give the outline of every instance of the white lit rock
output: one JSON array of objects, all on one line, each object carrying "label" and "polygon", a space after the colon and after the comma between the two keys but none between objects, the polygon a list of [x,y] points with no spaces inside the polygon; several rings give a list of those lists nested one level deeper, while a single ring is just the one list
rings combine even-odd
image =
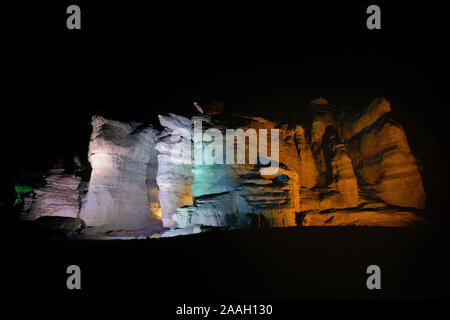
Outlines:
[{"label": "white lit rock", "polygon": [[150,127],[135,123],[124,123],[95,116],[92,121],[93,130],[89,147],[89,160],[92,167],[92,171],[86,203],[82,208],[80,216],[85,222],[87,226],[93,226],[100,227],[104,230],[122,230],[156,228],[160,225],[160,221],[150,211],[149,199],[147,187],[147,173],[149,162],[155,158],[154,144],[156,131]]},{"label": "white lit rock", "polygon": [[64,173],[64,170],[51,170],[49,174],[46,178],[46,184],[43,188],[38,188],[28,195],[23,197],[24,205],[21,218],[25,220],[33,220],[43,216],[78,218],[83,202],[83,196],[86,186],[79,177],[69,174]]},{"label": "white lit rock", "polygon": [[158,161],[158,171],[156,181],[159,188],[159,200],[161,207],[162,222],[164,227],[174,227],[176,224],[172,217],[179,208],[193,203],[193,199],[191,189],[193,178],[192,167],[191,140],[187,138],[185,133],[191,134],[192,130],[192,122],[187,118],[171,114],[168,116],[159,116],[160,124],[166,128],[158,135],[155,148],[159,153],[157,157]]}]

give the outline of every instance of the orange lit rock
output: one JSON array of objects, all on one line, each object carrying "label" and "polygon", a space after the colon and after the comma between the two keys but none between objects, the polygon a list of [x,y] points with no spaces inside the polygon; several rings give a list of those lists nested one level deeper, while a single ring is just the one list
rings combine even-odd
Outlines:
[{"label": "orange lit rock", "polygon": [[[348,154],[346,145],[342,142],[338,132],[340,125],[335,116],[335,111],[324,98],[320,98],[312,101],[310,106],[314,117],[311,127],[311,146],[316,164],[320,172],[315,187],[313,188],[306,186],[300,187],[300,212],[304,212],[313,210],[318,211],[326,210],[332,208],[350,208],[359,205],[358,185],[351,159]],[[302,170],[309,170],[305,166]]]},{"label": "orange lit rock", "polygon": [[428,221],[409,211],[399,209],[395,210],[384,209],[379,211],[371,211],[362,209],[358,211],[344,211],[326,213],[310,212],[306,213],[303,222],[302,226],[374,226],[397,227],[405,227],[413,225],[429,225]]},{"label": "orange lit rock", "polygon": [[317,183],[322,186],[329,184],[329,159],[324,158],[326,157],[324,146],[324,137],[325,133],[331,129],[337,130],[338,125],[335,118],[335,111],[324,98],[319,98],[311,101],[310,108],[311,112],[314,118],[310,128],[311,144],[311,148],[319,175]]},{"label": "orange lit rock", "polygon": [[353,138],[349,143],[354,165],[357,169],[358,174],[362,185],[369,189],[388,204],[393,205],[407,207],[424,208],[425,204],[425,195],[422,183],[422,179],[418,169],[416,160],[412,154],[403,129],[399,124],[385,117],[380,119],[372,125]]},{"label": "orange lit rock", "polygon": [[341,134],[344,141],[348,141],[356,134],[360,133],[364,129],[372,125],[381,117],[385,114],[391,111],[390,102],[384,98],[377,98],[371,103],[369,105],[367,109],[362,111],[362,113],[354,120],[350,123],[343,121],[341,128],[342,128]]},{"label": "orange lit rock", "polygon": [[[280,137],[279,152],[280,168],[275,176],[262,176],[257,166],[239,164],[206,166],[194,164],[193,171],[194,175],[192,189],[193,203],[177,209],[174,218],[178,227],[191,228],[196,225],[225,226],[229,225],[241,227],[253,225],[278,227],[299,225],[296,216],[304,216],[302,225],[382,225],[397,226],[423,222],[410,207],[423,208],[425,198],[420,175],[401,127],[389,121],[383,122],[391,108],[389,102],[382,98],[377,99],[355,117],[338,115],[336,111],[323,97],[311,101],[312,124],[289,126],[258,117],[238,115],[216,115],[200,116],[206,128],[217,128],[225,135],[226,128],[256,129],[278,129]],[[245,148],[248,156],[250,143],[246,143]],[[270,150],[270,139],[265,147]]]}]

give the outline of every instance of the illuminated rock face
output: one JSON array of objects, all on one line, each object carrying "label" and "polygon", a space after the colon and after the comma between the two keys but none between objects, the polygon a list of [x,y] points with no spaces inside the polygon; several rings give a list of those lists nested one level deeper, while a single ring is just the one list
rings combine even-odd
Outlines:
[{"label": "illuminated rock face", "polygon": [[[185,181],[191,181],[192,185],[177,184],[177,188],[182,189],[191,200],[183,206],[177,208],[171,216],[171,223],[175,223],[175,226],[185,228],[200,225],[223,227],[245,227],[253,224],[269,226],[294,226],[296,208],[298,197],[298,174],[283,163],[277,174],[269,176],[261,174],[262,164],[248,164],[248,156],[244,164],[226,164],[224,152],[223,164],[193,164],[190,168],[191,175],[188,180],[183,176]],[[214,128],[220,131],[226,142],[227,136],[227,129],[256,129],[271,129],[275,128],[276,123],[260,118],[231,115],[206,115],[194,117],[192,122],[201,121],[203,131]],[[258,140],[249,139],[248,144],[244,141],[236,141],[236,150],[242,146],[248,155],[250,147],[258,148]],[[289,153],[296,152],[295,145],[283,142],[280,148],[280,160]],[[311,157],[304,156],[303,162],[313,161]],[[296,132],[300,135],[302,131],[299,128]],[[295,164],[301,161],[295,157]],[[270,142],[266,149],[271,150]],[[202,154],[207,158],[207,151]]]},{"label": "illuminated rock face", "polygon": [[[159,120],[164,128],[159,134],[157,138],[157,143],[155,148],[159,153],[157,157],[158,167],[158,171],[156,181],[159,188],[159,201],[161,206],[163,227],[175,227],[176,224],[172,217],[179,207],[194,203],[191,190],[191,185],[193,181],[191,147],[190,140],[186,140],[182,133],[192,133],[192,121],[187,118],[171,114],[168,116],[159,116]],[[173,154],[174,149],[179,149],[180,153]]]},{"label": "illuminated rock face", "polygon": [[406,137],[405,133],[400,125],[387,117],[379,118],[372,126],[367,128],[357,136],[351,139],[349,143],[354,165],[357,169],[361,184],[385,202],[390,205],[406,207],[412,207],[422,209],[425,205],[425,196],[422,183],[422,179],[417,167],[416,160],[411,153]]},{"label": "illuminated rock face", "polygon": [[341,134],[345,139],[358,179],[359,184],[365,192],[371,194],[372,197],[377,197],[389,205],[422,209],[425,207],[425,195],[422,182],[422,178],[419,172],[416,159],[412,154],[404,130],[400,124],[390,118],[390,104],[386,99],[378,98],[371,103],[367,109],[353,123],[343,122],[341,128]]},{"label": "illuminated rock face", "polygon": [[80,178],[65,173],[61,169],[56,170],[52,170],[46,178],[46,186],[36,189],[30,194],[24,197],[24,206],[21,217],[25,220],[33,220],[43,216],[78,218],[84,199],[83,195],[87,188],[86,184],[82,182]]},{"label": "illuminated rock face", "polygon": [[92,170],[86,202],[81,211],[80,218],[84,220],[87,226],[101,227],[105,230],[116,230],[139,229],[157,227],[160,223],[157,212],[153,214],[149,209],[152,204],[149,200],[149,192],[147,188],[147,172],[151,176],[154,171],[148,169],[149,162],[156,161],[156,153],[154,149],[155,135],[155,130],[150,127],[143,126],[138,123],[124,123],[95,116],[92,121],[93,130],[89,147],[89,160],[92,166]]},{"label": "illuminated rock face", "polygon": [[[425,205],[425,195],[416,160],[412,154],[404,131],[400,125],[390,118],[390,103],[383,98],[378,98],[355,117],[342,113],[335,117],[325,101],[312,106],[319,114],[313,122],[311,139],[317,165],[321,174],[317,186],[328,189],[324,194],[310,189],[300,191],[301,210],[304,214],[303,225],[382,225],[401,226],[414,223],[423,223],[423,220],[413,213],[417,209],[423,209]],[[327,166],[331,168],[327,179]],[[326,130],[333,133],[328,137]],[[331,143],[331,148],[325,145]]]},{"label": "illuminated rock face", "polygon": [[[186,181],[192,181],[191,192],[186,185],[183,189],[184,198],[192,194],[193,202],[178,207],[171,215],[171,225],[184,228],[200,225],[245,227],[253,224],[273,227],[303,225],[361,225],[400,226],[425,222],[415,214],[415,209],[424,209],[425,197],[421,177],[414,157],[411,153],[405,134],[401,126],[389,118],[390,104],[384,98],[377,99],[358,115],[350,120],[345,113],[338,114],[322,97],[311,102],[312,122],[288,126],[260,118],[237,115],[202,115],[191,120],[202,120],[203,130],[210,128],[219,129],[226,138],[226,129],[279,129],[280,138],[279,153],[280,170],[274,176],[261,176],[258,165],[238,164],[192,165],[192,173]],[[247,153],[252,140],[245,145]]]},{"label": "illuminated rock face", "polygon": [[[35,219],[41,216],[61,216],[83,219],[87,226],[101,227],[105,230],[159,230],[163,227],[190,230],[201,230],[201,226],[242,228],[250,226],[270,227],[348,225],[402,226],[425,222],[416,213],[425,206],[425,196],[420,173],[407,141],[406,134],[399,124],[390,118],[390,103],[381,97],[354,116],[354,112],[337,112],[323,97],[312,101],[310,107],[312,118],[311,122],[284,124],[257,117],[222,113],[223,104],[217,103],[195,105],[201,114],[190,119],[178,115],[158,116],[162,130],[134,123],[127,123],[96,117],[92,120],[93,129],[89,149],[89,156],[92,172],[87,193],[85,184],[73,176],[55,172],[49,176],[46,187],[35,191],[34,197],[24,197],[24,219]],[[258,151],[262,146],[271,151],[271,138],[258,135],[256,139],[236,140],[236,150],[242,147],[246,155],[245,163],[226,164],[224,151],[222,164],[195,163],[194,155],[198,152],[194,144],[195,126],[199,121],[202,125],[201,133],[209,129],[218,130],[224,141],[235,136],[227,129],[241,129],[245,132],[278,129],[279,135],[278,172],[268,175],[262,173],[261,156],[255,164],[250,164],[248,156],[253,147]],[[207,159],[208,152],[202,154]]]}]

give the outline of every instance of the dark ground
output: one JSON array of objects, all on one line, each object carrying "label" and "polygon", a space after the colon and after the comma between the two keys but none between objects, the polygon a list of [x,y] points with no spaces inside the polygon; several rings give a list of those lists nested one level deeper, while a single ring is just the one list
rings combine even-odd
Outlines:
[{"label": "dark ground", "polygon": [[[449,298],[450,268],[448,245],[448,230],[436,228],[336,227],[305,227],[260,230],[218,231],[182,237],[141,240],[88,241],[45,239],[44,234],[33,233],[31,229],[24,229],[23,238],[14,240],[12,266],[15,271],[13,281],[17,289],[11,291],[20,295],[25,287],[28,293],[38,292],[44,288],[57,295],[74,295],[65,288],[66,269],[69,264],[78,264],[82,270],[82,295],[87,298],[112,293],[119,295],[144,295],[154,302],[168,298],[178,301],[218,301],[241,300],[354,299],[410,299]],[[366,286],[366,268],[373,264],[380,266],[382,274],[382,290],[369,291]]]}]

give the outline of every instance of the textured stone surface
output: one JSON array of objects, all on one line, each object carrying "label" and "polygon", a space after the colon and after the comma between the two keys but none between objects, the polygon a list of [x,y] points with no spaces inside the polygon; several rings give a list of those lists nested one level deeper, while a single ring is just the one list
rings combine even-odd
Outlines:
[{"label": "textured stone surface", "polygon": [[[380,118],[387,113],[391,111],[390,102],[384,98],[377,98],[369,104],[369,105],[366,109],[362,109],[359,114],[354,117],[350,115],[340,114],[344,118],[341,125],[341,133],[343,141],[348,141],[355,135],[359,133],[364,129],[369,127],[373,124]],[[346,121],[345,118],[349,118],[351,119]]]},{"label": "textured stone surface", "polygon": [[361,187],[371,192],[372,195],[378,197],[389,205],[408,207],[412,207],[422,209],[425,207],[425,195],[421,176],[418,168],[416,159],[412,154],[404,131],[401,125],[392,119],[387,114],[381,117],[352,137],[348,143],[352,160],[358,176]]},{"label": "textured stone surface", "polygon": [[80,232],[85,228],[85,224],[83,220],[79,218],[60,216],[42,216],[32,222],[34,225],[45,230],[56,231],[62,232],[59,235],[73,236]]},{"label": "textured stone surface", "polygon": [[46,178],[46,183],[44,187],[36,189],[28,195],[24,197],[24,206],[20,217],[25,220],[33,220],[43,216],[53,216],[78,218],[80,213],[84,198],[84,193],[88,188],[79,178],[69,174],[64,173],[64,170],[52,170]]},{"label": "textured stone surface", "polygon": [[[249,164],[248,157],[245,164],[194,164],[192,168],[193,177],[192,190],[193,203],[179,208],[173,218],[177,227],[191,227],[197,225],[203,225],[220,227],[225,226],[244,227],[255,223],[268,226],[291,226],[295,225],[296,200],[298,199],[298,183],[297,172],[289,170],[284,163],[276,174],[269,176],[261,174],[262,164]],[[226,142],[227,136],[227,129],[256,129],[275,129],[276,123],[260,118],[254,118],[237,115],[227,115],[225,116],[209,116],[194,117],[193,121],[202,119],[203,131],[213,128],[220,130]],[[280,145],[280,158],[292,152],[297,152],[292,139],[282,135]],[[251,144],[258,151],[258,140],[250,140],[246,144],[244,141],[236,140],[237,148],[244,143],[247,156]],[[302,130],[289,130],[290,134],[297,133],[301,136]],[[266,149],[271,150],[270,139]],[[299,159],[295,158],[294,164],[298,165]],[[306,157],[303,161],[312,161]],[[288,142],[283,142],[285,137]]]},{"label": "textured stone surface", "polygon": [[[46,187],[35,191],[33,196],[24,197],[24,217],[31,220],[41,216],[57,216],[81,218],[89,228],[89,237],[103,237],[104,230],[114,230],[107,237],[120,238],[151,237],[164,227],[173,229],[163,236],[195,233],[213,227],[242,228],[252,226],[263,227],[349,225],[399,226],[427,223],[423,216],[426,199],[419,170],[402,126],[391,118],[390,105],[386,99],[379,98],[360,110],[338,110],[321,97],[310,103],[311,119],[300,123],[281,123],[258,117],[223,113],[223,104],[216,102],[195,104],[200,113],[190,119],[172,114],[159,116],[162,131],[136,123],[126,123],[95,116],[92,121],[93,128],[89,150],[89,159],[92,169],[88,192],[84,197],[86,186],[76,177],[55,172],[48,177]],[[194,123],[202,123],[201,134],[210,129],[221,133],[224,145],[223,164],[196,163],[194,155],[200,150],[194,143],[196,133]],[[236,139],[236,150],[242,147],[246,155],[245,163],[239,163],[235,157],[233,164],[226,164],[225,140],[234,139],[234,130],[241,129],[249,135],[246,140]],[[279,169],[269,174],[262,161],[273,158],[271,136],[261,136],[261,130],[277,129],[279,133],[279,157],[272,159]],[[220,156],[212,153],[209,142],[204,141],[202,157],[207,161]],[[265,156],[255,157],[249,155],[253,146],[258,153],[261,147],[269,151]],[[253,129],[257,139],[251,138]]]},{"label": "textured stone surface", "polygon": [[[198,225],[243,227],[253,225],[263,226],[326,225],[371,225],[402,226],[417,223],[423,224],[424,220],[417,215],[415,210],[424,208],[425,195],[415,159],[412,155],[402,127],[389,119],[390,103],[380,97],[356,114],[340,114],[322,97],[311,102],[312,123],[285,125],[261,118],[238,115],[213,115],[194,117],[193,121],[201,119],[205,130],[209,128],[219,129],[226,138],[226,128],[278,129],[280,133],[279,158],[279,169],[277,174],[272,176],[262,176],[257,165],[240,164],[224,165],[192,165],[193,178],[192,189],[193,203],[179,207],[173,215],[174,226],[185,228]],[[248,154],[250,139],[245,147]],[[266,147],[270,150],[270,139]],[[330,211],[338,212],[330,215]]]},{"label": "textured stone surface", "polygon": [[184,117],[171,114],[168,116],[159,116],[160,123],[165,129],[157,136],[157,143],[155,148],[159,153],[157,157],[158,161],[158,169],[156,181],[159,188],[159,200],[161,207],[162,222],[164,227],[173,227],[176,225],[171,216],[176,212],[178,208],[193,203],[193,199],[191,190],[191,186],[193,179],[192,166],[192,159],[190,139],[185,138],[187,132],[190,136],[192,132],[192,121]]},{"label": "textured stone surface", "polygon": [[362,209],[357,211],[343,211],[328,213],[306,213],[305,217],[303,221],[303,226],[384,226],[388,227],[389,226],[404,227],[418,225],[429,225],[428,221],[407,210],[393,210],[385,209],[378,211],[370,211]]},{"label": "textured stone surface", "polygon": [[150,127],[144,126],[138,123],[124,123],[95,116],[92,120],[93,130],[89,147],[89,159],[92,169],[86,203],[81,210],[80,218],[84,220],[87,226],[94,226],[101,227],[105,230],[136,229],[156,227],[161,224],[156,217],[159,214],[150,212],[150,208],[147,186],[147,171],[150,160],[155,157],[154,143],[155,139],[155,130]]}]

